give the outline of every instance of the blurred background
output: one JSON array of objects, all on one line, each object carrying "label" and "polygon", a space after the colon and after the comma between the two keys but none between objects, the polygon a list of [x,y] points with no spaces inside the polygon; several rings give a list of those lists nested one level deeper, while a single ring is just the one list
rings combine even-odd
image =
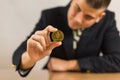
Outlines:
[{"label": "blurred background", "polygon": [[[44,9],[46,9],[58,6],[66,6],[67,4],[70,0],[0,0],[0,68],[3,69],[10,69],[12,65],[12,56],[14,51],[20,44],[30,33],[34,27],[35,25],[38,21],[41,15],[41,11]],[[120,9],[119,0],[112,0],[111,5],[110,3],[109,9],[115,12],[116,14],[116,19],[118,28],[120,31]],[[35,69],[40,69],[44,64],[48,58],[47,56],[46,58],[45,58],[36,64]]]}]

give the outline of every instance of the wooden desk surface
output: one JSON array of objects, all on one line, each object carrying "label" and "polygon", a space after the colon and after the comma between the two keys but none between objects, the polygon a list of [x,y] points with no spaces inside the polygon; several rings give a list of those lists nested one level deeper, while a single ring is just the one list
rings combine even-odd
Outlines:
[{"label": "wooden desk surface", "polygon": [[31,72],[27,77],[23,78],[21,76],[20,77],[18,73],[11,69],[12,70],[6,70],[2,69],[4,70],[0,70],[0,80],[120,80],[120,73],[106,73],[102,74],[88,73],[83,73],[85,74],[81,73],[69,72],[50,72],[46,70],[32,70]]}]

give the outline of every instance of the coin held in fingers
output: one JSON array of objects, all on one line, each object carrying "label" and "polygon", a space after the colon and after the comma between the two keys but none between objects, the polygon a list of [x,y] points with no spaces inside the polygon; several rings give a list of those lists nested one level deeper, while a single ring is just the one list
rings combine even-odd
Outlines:
[{"label": "coin held in fingers", "polygon": [[64,34],[61,30],[57,30],[57,31],[52,33],[52,40],[57,42],[61,42],[64,38]]}]

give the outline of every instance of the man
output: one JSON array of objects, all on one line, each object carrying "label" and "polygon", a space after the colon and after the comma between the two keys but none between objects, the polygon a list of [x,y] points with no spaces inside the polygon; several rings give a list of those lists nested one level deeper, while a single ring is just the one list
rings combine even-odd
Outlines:
[{"label": "man", "polygon": [[[118,30],[117,31],[115,20],[114,13],[108,10],[107,11],[108,4],[109,5],[111,0],[71,0],[70,4],[68,6],[64,7],[59,7],[43,11],[42,15],[40,20],[31,34],[18,48],[14,53],[13,58],[13,64],[16,65],[16,69],[22,76],[26,76],[31,70],[35,64],[37,62],[46,56],[50,55],[50,57],[47,63],[44,68],[46,68],[51,71],[73,71],[88,72],[86,71],[95,72],[119,72],[120,70],[120,38]],[[64,31],[63,32],[65,36],[64,40],[61,42],[57,42],[51,41],[50,37],[50,33],[53,32],[57,31],[58,30]],[[81,34],[77,43],[78,44],[74,46],[75,42],[73,42],[74,40],[74,34],[77,30],[82,32],[78,32]],[[104,53],[102,54],[104,55],[100,56],[100,52]]]}]

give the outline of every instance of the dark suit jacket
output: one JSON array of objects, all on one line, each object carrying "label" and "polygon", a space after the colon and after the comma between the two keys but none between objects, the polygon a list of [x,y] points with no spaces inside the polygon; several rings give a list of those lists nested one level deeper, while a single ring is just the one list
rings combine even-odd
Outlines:
[{"label": "dark suit jacket", "polygon": [[[106,16],[98,23],[95,24],[89,28],[85,29],[78,44],[78,46],[76,50],[74,51],[72,47],[72,43],[73,37],[72,30],[68,27],[67,20],[67,11],[69,7],[69,5],[66,7],[59,7],[51,9],[45,10],[42,13],[42,14],[41,18],[33,31],[29,37],[18,47],[14,53],[13,58],[13,64],[17,65],[17,71],[19,68],[22,52],[26,51],[26,44],[27,40],[35,31],[44,29],[47,25],[51,25],[63,31],[65,35],[65,37],[61,46],[54,49],[51,54],[50,57],[55,57],[60,58],[66,60],[70,60],[77,59],[78,61],[78,63],[82,71],[90,70],[92,72],[119,72],[120,70],[120,38],[119,33],[116,27],[116,23],[114,17],[115,19],[114,13],[107,10],[104,12],[106,12]],[[103,54],[103,56],[100,56],[100,52],[104,53]],[[46,66],[43,68],[47,68]]]}]

